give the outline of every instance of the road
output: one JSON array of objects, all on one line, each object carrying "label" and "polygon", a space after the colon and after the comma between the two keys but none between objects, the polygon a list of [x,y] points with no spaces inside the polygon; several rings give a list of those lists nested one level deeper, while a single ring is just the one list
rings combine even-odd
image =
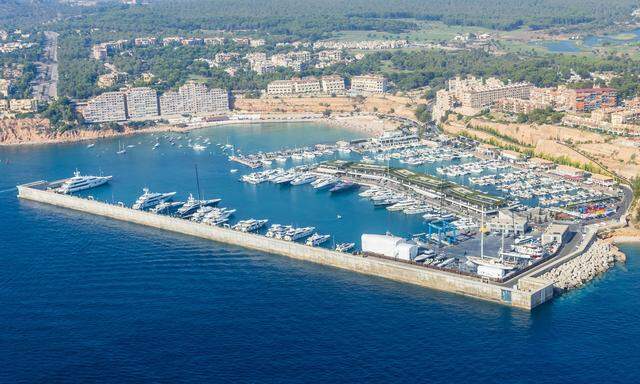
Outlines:
[{"label": "road", "polygon": [[46,31],[45,34],[47,40],[47,44],[44,50],[45,53],[42,62],[35,63],[38,67],[38,75],[33,85],[33,97],[42,101],[48,101],[57,98],[58,68],[58,34],[51,31]]}]

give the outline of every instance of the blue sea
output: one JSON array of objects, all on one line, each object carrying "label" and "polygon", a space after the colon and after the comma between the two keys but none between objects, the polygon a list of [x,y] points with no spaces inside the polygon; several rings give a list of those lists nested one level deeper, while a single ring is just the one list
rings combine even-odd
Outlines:
[{"label": "blue sea", "polygon": [[[0,383],[79,382],[263,383],[414,382],[445,383],[491,382],[524,383],[591,382],[636,383],[640,372],[640,355],[636,352],[640,337],[640,247],[630,245],[622,247],[629,259],[583,289],[561,297],[531,313],[468,298],[120,222],[17,199],[14,185],[35,180],[68,177],[77,167],[82,173],[115,175],[110,185],[90,192],[96,199],[132,203],[145,185],[156,191],[176,191],[181,198],[197,193],[194,164],[198,168],[203,195],[223,198],[222,206],[237,208],[239,218],[262,217],[285,224],[311,225],[341,241],[356,240],[361,232],[415,233],[425,225],[417,219],[376,209],[353,193],[333,197],[306,187],[252,186],[236,181],[246,169],[227,161],[214,144],[200,154],[188,148],[170,147],[162,136],[146,134],[98,141],[90,150],[86,143],[0,148]],[[245,153],[361,137],[358,133],[307,123],[220,126],[191,132],[188,137],[210,137],[213,143],[231,143]],[[116,155],[119,146],[136,145],[124,155]],[[161,144],[156,150],[150,149],[158,139]]]}]

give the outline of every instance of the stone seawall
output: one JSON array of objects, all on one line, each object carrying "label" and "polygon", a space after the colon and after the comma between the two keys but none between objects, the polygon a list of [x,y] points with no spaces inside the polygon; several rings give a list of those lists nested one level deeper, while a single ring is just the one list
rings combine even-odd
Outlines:
[{"label": "stone seawall", "polygon": [[348,270],[430,288],[469,296],[529,310],[553,298],[553,284],[538,278],[526,278],[519,281],[518,286],[504,287],[478,279],[379,258],[342,253],[317,247],[311,247],[298,243],[268,238],[264,236],[232,230],[227,228],[215,227],[182,219],[165,216],[67,195],[63,195],[42,189],[44,182],[18,186],[19,198],[31,200],[129,222],[248,248]]},{"label": "stone seawall", "polygon": [[623,262],[627,259],[624,254],[611,244],[602,240],[595,240],[585,252],[571,260],[541,275],[543,279],[553,281],[555,286],[558,290],[565,291],[571,290],[582,286],[592,280],[612,267],[616,261]]}]

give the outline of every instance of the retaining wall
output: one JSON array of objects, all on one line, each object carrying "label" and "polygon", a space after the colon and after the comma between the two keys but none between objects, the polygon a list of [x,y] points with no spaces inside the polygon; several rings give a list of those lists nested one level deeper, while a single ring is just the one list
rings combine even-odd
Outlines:
[{"label": "retaining wall", "polygon": [[106,217],[239,246],[357,272],[430,288],[469,296],[529,310],[542,303],[551,299],[553,295],[552,283],[538,279],[532,279],[518,282],[520,287],[503,287],[473,278],[378,258],[342,253],[318,247],[311,247],[298,243],[274,239],[260,235],[241,232],[226,228],[212,226],[181,219],[128,208],[73,196],[65,195],[42,189],[46,185],[44,181],[18,186],[18,197]]}]

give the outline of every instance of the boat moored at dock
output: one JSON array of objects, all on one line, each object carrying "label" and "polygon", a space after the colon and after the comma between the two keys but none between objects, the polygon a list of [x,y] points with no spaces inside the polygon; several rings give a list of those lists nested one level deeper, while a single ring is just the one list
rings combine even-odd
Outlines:
[{"label": "boat moored at dock", "polygon": [[64,181],[64,182],[56,191],[63,194],[69,194],[80,191],[95,188],[99,186],[103,185],[109,182],[112,178],[112,176],[91,176],[89,175],[85,176],[81,175],[77,169],[74,173],[74,176]]}]

